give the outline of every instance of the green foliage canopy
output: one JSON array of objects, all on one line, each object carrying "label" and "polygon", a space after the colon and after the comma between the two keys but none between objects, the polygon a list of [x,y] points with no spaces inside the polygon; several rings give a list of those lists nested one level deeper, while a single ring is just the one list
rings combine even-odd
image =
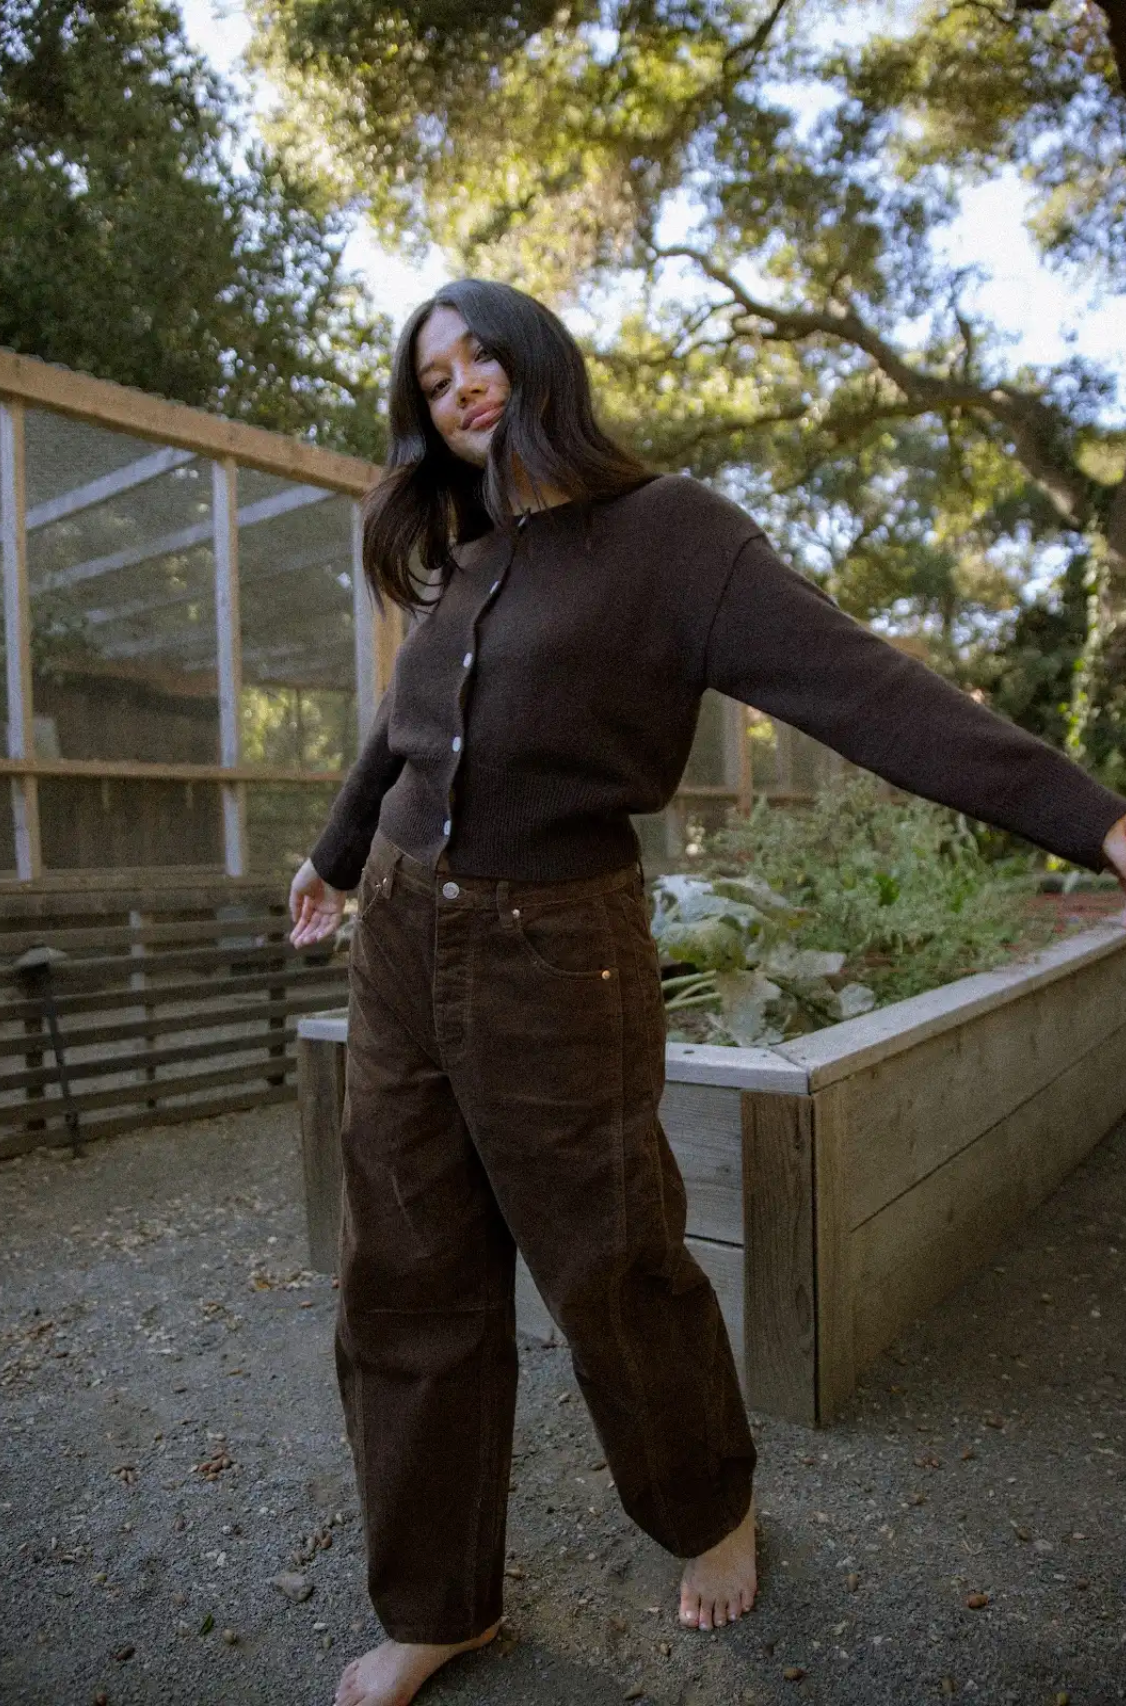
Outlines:
[{"label": "green foliage canopy", "polygon": [[260,146],[243,149],[234,95],[187,45],[177,12],[153,0],[0,0],[0,344],[148,391],[372,456],[380,452],[389,327],[369,306],[341,266],[344,223],[310,182]]}]

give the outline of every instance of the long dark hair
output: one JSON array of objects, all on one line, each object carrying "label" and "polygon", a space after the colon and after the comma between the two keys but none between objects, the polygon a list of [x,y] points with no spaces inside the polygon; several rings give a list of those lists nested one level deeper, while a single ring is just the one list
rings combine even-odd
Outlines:
[{"label": "long dark hair", "polygon": [[[469,279],[447,285],[414,311],[401,333],[393,361],[390,402],[391,443],[383,477],[364,505],[363,565],[381,613],[385,596],[408,611],[425,603],[410,564],[413,553],[427,577],[437,573],[443,588],[455,567],[450,548],[512,523],[517,488],[513,460],[517,456],[534,491],[549,485],[576,499],[608,498],[640,485],[653,475],[639,459],[608,437],[595,421],[589,381],[581,349],[559,318],[535,298],[502,283]],[[502,366],[510,384],[510,396],[492,437],[486,467],[478,468],[453,455],[431,421],[428,404],[416,376],[415,347],[419,330],[438,306],[454,309]]]}]

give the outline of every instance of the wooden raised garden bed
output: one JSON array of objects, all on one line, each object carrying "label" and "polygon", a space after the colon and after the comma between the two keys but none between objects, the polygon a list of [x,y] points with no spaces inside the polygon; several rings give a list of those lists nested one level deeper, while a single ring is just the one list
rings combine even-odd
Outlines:
[{"label": "wooden raised garden bed", "polygon": [[[975,975],[766,1051],[669,1043],[661,1117],[687,1183],[689,1245],[717,1289],[733,1343],[744,1350],[744,1390],[750,1408],[813,1424],[825,1423],[853,1392],[859,1372],[912,1321],[990,1258],[1016,1223],[1053,1190],[1126,1111],[1126,929],[1108,922],[1056,944],[1023,963]],[[346,1014],[324,1013],[298,1022],[298,1067],[311,1262],[326,1272],[336,1267],[340,1180],[338,1132],[344,1084]],[[520,1328],[538,1336],[552,1327],[524,1269],[517,1301]]]}]

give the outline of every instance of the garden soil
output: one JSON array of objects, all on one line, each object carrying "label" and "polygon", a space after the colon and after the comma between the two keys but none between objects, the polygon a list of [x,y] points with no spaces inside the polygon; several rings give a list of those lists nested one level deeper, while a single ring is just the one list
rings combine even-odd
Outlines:
[{"label": "garden soil", "polygon": [[[762,1582],[758,1609],[733,1626],[706,1634],[677,1627],[677,1564],[622,1516],[562,1346],[524,1346],[508,1539],[507,1624],[491,1648],[453,1662],[419,1696],[429,1706],[604,1706],[628,1699],[658,1706],[914,1706],[952,1698],[992,1706],[1101,1706],[1126,1698],[1126,1522],[1126,1127],[1109,1137],[995,1259],[876,1363],[844,1417],[821,1432],[757,1416]],[[80,1155],[46,1150],[0,1165],[0,1698],[6,1706],[330,1706],[342,1665],[380,1638],[365,1592],[361,1531],[332,1367],[333,1280],[307,1269],[296,1109],[284,1107],[104,1140]]]}]

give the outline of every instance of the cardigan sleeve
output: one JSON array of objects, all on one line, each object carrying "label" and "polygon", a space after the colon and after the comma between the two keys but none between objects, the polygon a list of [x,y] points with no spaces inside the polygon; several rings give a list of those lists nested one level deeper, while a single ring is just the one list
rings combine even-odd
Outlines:
[{"label": "cardigan sleeve", "polygon": [[1126,800],[1101,785],[1062,753],[982,706],[918,660],[904,654],[848,617],[826,594],[782,562],[761,533],[738,551],[714,611],[705,653],[705,684],[798,728],[896,786],[1019,835],[1059,857],[1096,871],[1109,866],[1101,844],[1111,826],[1126,814]]},{"label": "cardigan sleeve", "polygon": [[395,676],[383,694],[361,751],[351,768],[330,813],[329,819],[310,856],[318,875],[333,887],[345,891],[357,887],[377,828],[382,801],[402,769],[403,759],[392,752],[389,742],[389,730],[393,707]]}]

